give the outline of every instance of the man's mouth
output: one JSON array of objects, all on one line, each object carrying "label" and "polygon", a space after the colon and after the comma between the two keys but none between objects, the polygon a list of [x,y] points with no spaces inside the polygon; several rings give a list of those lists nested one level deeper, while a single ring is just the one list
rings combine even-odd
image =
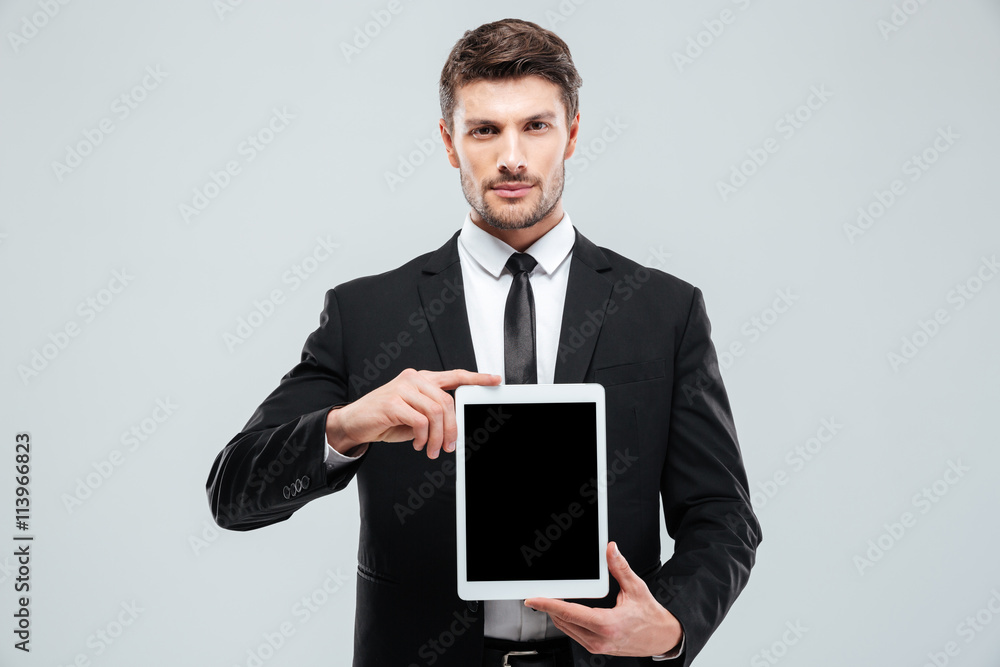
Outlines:
[{"label": "man's mouth", "polygon": [[525,196],[532,189],[532,184],[521,182],[511,182],[507,183],[502,183],[492,188],[493,192],[503,198],[519,198]]}]

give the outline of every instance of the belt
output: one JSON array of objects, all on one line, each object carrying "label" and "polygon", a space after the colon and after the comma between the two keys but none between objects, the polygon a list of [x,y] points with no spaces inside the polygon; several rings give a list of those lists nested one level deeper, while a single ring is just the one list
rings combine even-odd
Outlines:
[{"label": "belt", "polygon": [[572,667],[573,661],[570,641],[566,636],[542,640],[522,642],[488,637],[484,637],[483,667],[516,667],[520,666],[543,667]]}]

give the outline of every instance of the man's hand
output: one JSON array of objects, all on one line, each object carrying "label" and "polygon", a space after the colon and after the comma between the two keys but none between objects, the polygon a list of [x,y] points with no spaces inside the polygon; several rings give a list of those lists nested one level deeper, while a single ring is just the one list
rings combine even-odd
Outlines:
[{"label": "man's hand", "polygon": [[457,428],[454,399],[445,391],[463,385],[499,385],[503,377],[494,374],[478,373],[462,369],[437,372],[407,368],[391,381],[349,404],[328,412],[326,426],[328,442],[340,453],[346,453],[361,443],[376,442],[403,442],[412,439],[415,451],[420,451],[425,447],[429,458],[436,459],[442,449],[451,452],[457,439]]},{"label": "man's hand", "polygon": [[621,586],[616,605],[613,609],[596,608],[549,598],[530,598],[525,600],[525,605],[537,610],[547,612],[556,626],[592,654],[626,656],[654,656],[667,652],[678,646],[683,635],[679,621],[654,598],[644,581],[632,571],[614,542],[609,542],[607,552],[609,570]]}]

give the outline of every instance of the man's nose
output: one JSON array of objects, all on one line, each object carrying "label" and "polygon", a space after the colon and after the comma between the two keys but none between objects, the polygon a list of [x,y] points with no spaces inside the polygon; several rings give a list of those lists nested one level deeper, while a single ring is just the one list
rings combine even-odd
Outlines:
[{"label": "man's nose", "polygon": [[526,156],[518,138],[515,136],[509,138],[505,143],[498,158],[497,167],[499,171],[517,174],[526,171],[527,167],[527,163]]}]

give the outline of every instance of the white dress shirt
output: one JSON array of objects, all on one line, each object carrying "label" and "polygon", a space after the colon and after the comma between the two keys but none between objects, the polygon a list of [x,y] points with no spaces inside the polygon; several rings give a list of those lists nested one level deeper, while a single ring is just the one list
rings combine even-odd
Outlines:
[{"label": "white dress shirt", "polygon": [[[512,282],[512,274],[504,267],[516,249],[476,226],[468,213],[458,238],[458,245],[467,310],[478,372],[496,374],[505,378],[504,353],[504,316],[507,296]],[[575,232],[568,214],[564,213],[563,219],[525,251],[537,261],[537,266],[529,275],[535,306],[536,332],[537,381],[541,384],[553,384],[563,309],[568,282]],[[565,636],[554,624],[548,614],[525,606],[522,600],[486,600],[484,604],[484,632],[486,636],[517,641],[529,641]],[[327,443],[325,462],[330,469],[346,464],[367,450],[367,443],[353,451],[354,457],[340,454]],[[684,646],[683,638],[678,650],[653,657],[655,661],[678,657]]]}]

